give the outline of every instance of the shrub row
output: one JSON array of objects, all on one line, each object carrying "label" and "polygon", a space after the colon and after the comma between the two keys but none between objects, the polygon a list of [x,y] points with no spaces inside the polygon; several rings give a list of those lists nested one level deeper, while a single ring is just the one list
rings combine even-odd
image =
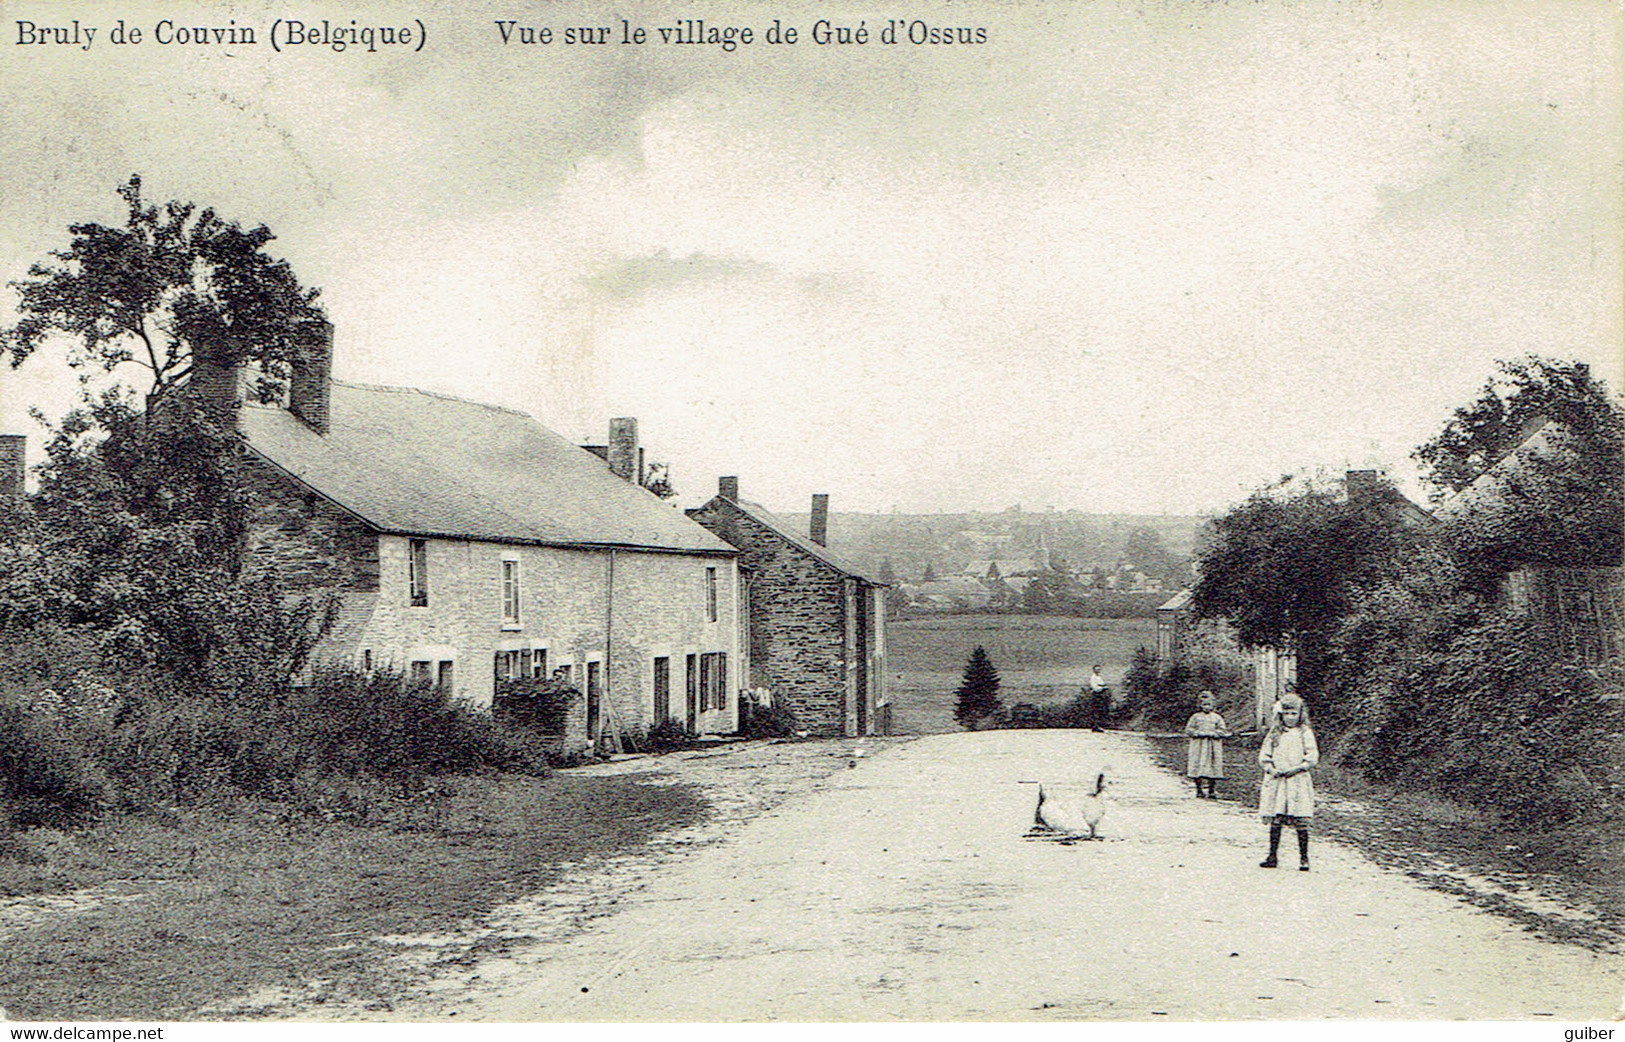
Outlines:
[{"label": "shrub row", "polygon": [[204,802],[236,793],[298,801],[300,791],[329,778],[369,779],[412,791],[431,776],[492,769],[545,772],[543,738],[526,729],[505,726],[490,715],[451,701],[427,684],[413,684],[395,673],[320,669],[305,687],[284,686],[274,697],[235,697],[229,692],[182,693],[143,673],[121,679],[121,691],[81,668],[63,682],[0,708],[0,809],[11,825],[61,825],[90,818],[106,808]]},{"label": "shrub row", "polygon": [[1561,661],[1550,653],[1550,636],[1528,620],[1493,613],[1481,620],[1465,620],[1406,653],[1396,650],[1387,668],[1367,664],[1356,673],[1335,665],[1327,677],[1327,694],[1341,702],[1344,722],[1335,736],[1338,760],[1370,778],[1423,789],[1516,816],[1530,824],[1556,824],[1592,814],[1619,814],[1625,806],[1625,773],[1621,737],[1625,732],[1625,672],[1617,661],[1599,672]]}]

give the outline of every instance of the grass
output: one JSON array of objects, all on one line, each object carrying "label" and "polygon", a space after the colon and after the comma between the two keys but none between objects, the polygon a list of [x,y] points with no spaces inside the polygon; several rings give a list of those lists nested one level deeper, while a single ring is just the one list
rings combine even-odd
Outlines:
[{"label": "grass", "polygon": [[[1578,822],[1560,829],[1536,830],[1433,793],[1409,791],[1371,782],[1328,763],[1314,771],[1317,791],[1330,797],[1316,807],[1313,832],[1355,845],[1374,860],[1515,921],[1543,936],[1597,950],[1618,950],[1625,941],[1625,879],[1618,867],[1625,862],[1625,814],[1608,821]],[[1443,865],[1482,877],[1515,892],[1536,885],[1574,904],[1595,908],[1599,916],[1594,923],[1537,915],[1486,890],[1463,884],[1459,875],[1439,871]],[[1226,778],[1220,782],[1219,799],[1256,807],[1260,777],[1257,737],[1226,742]],[[1186,743],[1182,736],[1152,738],[1153,755],[1161,766],[1184,775]],[[1259,854],[1266,849],[1265,827],[1259,823]]]},{"label": "grass", "polygon": [[1038,704],[1065,701],[1075,696],[1086,682],[1092,665],[1100,662],[1107,682],[1118,688],[1137,648],[1155,646],[1156,623],[1147,619],[1090,619],[1048,616],[998,615],[931,616],[887,625],[888,690],[893,706],[894,731],[898,733],[940,733],[960,730],[953,717],[954,696],[970,653],[979,644],[985,647],[1001,676],[1000,697],[1007,706],[1019,702]]},{"label": "grass", "polygon": [[[624,779],[499,775],[450,780],[424,796],[397,804],[370,826],[286,818],[275,806],[245,801],[179,815],[119,817],[77,834],[31,832],[0,843],[0,884],[12,893],[84,891],[114,898],[79,915],[53,915],[8,938],[0,962],[0,999],[12,1018],[38,1020],[183,1019],[212,1004],[266,989],[302,990],[310,980],[343,981],[345,999],[383,1010],[410,967],[381,958],[371,939],[392,934],[424,934],[447,930],[549,884],[570,860],[637,847],[659,832],[698,820],[706,808],[700,796],[683,786],[651,787]],[[18,906],[0,907],[0,933]]]}]

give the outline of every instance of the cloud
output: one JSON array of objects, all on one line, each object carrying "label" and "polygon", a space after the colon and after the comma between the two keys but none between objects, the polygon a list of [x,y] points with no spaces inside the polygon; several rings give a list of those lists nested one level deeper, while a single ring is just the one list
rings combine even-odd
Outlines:
[{"label": "cloud", "polygon": [[749,262],[694,253],[681,258],[674,258],[664,249],[651,256],[620,259],[602,269],[584,276],[582,282],[590,289],[614,300],[623,301],[688,283],[731,279],[766,267]]},{"label": "cloud", "polygon": [[[1139,510],[1215,508],[1287,470],[1383,456],[1400,465],[1502,358],[1532,350],[1591,360],[1618,383],[1621,279],[1618,11],[1604,6],[1022,5],[934,5],[917,17],[987,22],[992,43],[978,51],[747,48],[700,58],[677,49],[523,52],[494,45],[487,12],[431,6],[438,51],[414,62],[188,63],[130,85],[63,65],[26,82],[6,73],[26,134],[0,142],[10,173],[0,240],[9,272],[58,242],[66,223],[117,208],[110,189],[136,168],[167,192],[270,224],[301,277],[320,286],[337,322],[341,376],[424,386],[528,409],[569,435],[599,435],[606,416],[634,413],[685,491],[710,489],[715,472],[740,473],[769,505],[798,506],[815,485],[852,507],[999,508],[1015,503]],[[706,18],[761,21],[759,6],[720,4]],[[785,18],[872,14],[791,4]],[[624,17],[654,25],[670,8],[635,4]]]}]

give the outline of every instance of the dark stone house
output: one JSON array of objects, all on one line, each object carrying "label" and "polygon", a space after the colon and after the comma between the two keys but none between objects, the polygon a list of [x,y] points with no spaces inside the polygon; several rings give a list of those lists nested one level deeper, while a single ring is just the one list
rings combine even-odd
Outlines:
[{"label": "dark stone house", "polygon": [[828,496],[814,495],[809,535],[801,536],[761,506],[740,499],[737,477],[722,477],[717,496],[688,515],[739,550],[752,684],[769,688],[775,701],[792,708],[800,726],[815,734],[852,736],[880,733],[879,711],[885,706],[885,582],[840,559],[826,548]]}]

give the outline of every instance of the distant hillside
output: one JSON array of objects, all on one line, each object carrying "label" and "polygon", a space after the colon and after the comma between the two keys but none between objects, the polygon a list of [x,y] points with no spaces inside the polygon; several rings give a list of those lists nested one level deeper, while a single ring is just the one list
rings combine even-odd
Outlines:
[{"label": "distant hillside", "polygon": [[[1168,578],[1173,586],[1182,583],[1206,517],[1183,515],[1089,514],[1075,511],[1034,513],[1009,510],[996,513],[931,514],[871,513],[831,513],[828,542],[832,550],[860,566],[877,570],[888,560],[899,578],[916,580],[922,577],[928,564],[938,576],[957,573],[973,560],[1029,558],[1043,545],[1054,559],[1074,570],[1092,569],[1112,570],[1120,563]],[[807,531],[807,513],[779,515],[798,532]]]}]

